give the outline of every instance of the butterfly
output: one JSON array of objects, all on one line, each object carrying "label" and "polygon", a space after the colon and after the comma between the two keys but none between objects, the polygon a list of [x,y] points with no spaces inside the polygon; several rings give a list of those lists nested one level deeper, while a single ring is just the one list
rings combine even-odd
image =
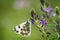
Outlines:
[{"label": "butterfly", "polygon": [[29,19],[28,20],[18,25],[13,29],[16,33],[22,35],[20,36],[26,37],[30,35],[31,33],[31,23]]}]

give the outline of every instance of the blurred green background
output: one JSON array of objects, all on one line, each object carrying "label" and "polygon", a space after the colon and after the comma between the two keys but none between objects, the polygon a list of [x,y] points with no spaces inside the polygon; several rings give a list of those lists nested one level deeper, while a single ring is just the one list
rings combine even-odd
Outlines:
[{"label": "blurred green background", "polygon": [[[21,9],[17,9],[13,8],[13,5],[15,0],[0,0],[0,40],[48,40],[41,37],[42,33],[41,34],[33,24],[31,29],[32,31],[31,32],[31,36],[27,37],[22,37],[11,30],[15,27],[15,26],[25,21],[30,18],[30,12],[31,8],[34,8],[37,14],[40,15],[41,14],[40,7],[40,0],[30,0],[30,6],[26,8]],[[59,6],[60,8],[60,0],[44,0],[49,3],[49,6],[50,4],[53,9],[57,6]],[[60,38],[58,39],[54,39],[55,36],[56,38],[56,33],[54,31],[52,27],[52,25],[49,25],[48,29],[50,29],[47,31],[50,31],[52,35],[47,39],[50,40],[59,40]]]}]

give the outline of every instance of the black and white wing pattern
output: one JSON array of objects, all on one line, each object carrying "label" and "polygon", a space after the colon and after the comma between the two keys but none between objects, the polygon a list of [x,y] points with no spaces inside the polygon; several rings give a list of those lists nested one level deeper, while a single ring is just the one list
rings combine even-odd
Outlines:
[{"label": "black and white wing pattern", "polygon": [[13,30],[18,34],[19,34],[24,37],[30,36],[31,32],[31,22],[28,18],[28,20],[16,26]]}]

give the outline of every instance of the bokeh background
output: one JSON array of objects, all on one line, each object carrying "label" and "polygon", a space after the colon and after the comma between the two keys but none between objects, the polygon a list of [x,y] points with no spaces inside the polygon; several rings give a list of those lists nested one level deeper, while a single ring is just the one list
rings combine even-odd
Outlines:
[{"label": "bokeh background", "polygon": [[[33,7],[35,9],[36,13],[40,16],[41,15],[40,6],[40,0],[23,0],[26,2],[22,5],[20,6],[16,5],[20,3],[17,3],[15,6],[15,2],[18,0],[0,0],[0,40],[48,40],[41,37],[42,33],[40,33],[34,25],[32,25],[31,32],[31,36],[27,37],[22,37],[11,30],[15,27],[15,26],[25,21],[31,17],[30,15],[30,11]],[[47,39],[50,40],[60,40],[60,38],[56,39],[54,39],[56,36],[56,34],[53,29],[52,25],[49,25],[49,27],[47,27],[48,31],[50,31],[52,35]],[[59,6],[60,8],[60,0],[44,0],[49,3],[49,4],[53,9],[57,6]],[[27,5],[23,7],[23,5],[25,5],[26,3]]]}]

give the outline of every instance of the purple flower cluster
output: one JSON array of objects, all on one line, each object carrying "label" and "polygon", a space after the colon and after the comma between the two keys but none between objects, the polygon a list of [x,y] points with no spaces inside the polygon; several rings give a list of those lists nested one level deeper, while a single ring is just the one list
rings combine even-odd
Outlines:
[{"label": "purple flower cluster", "polygon": [[45,9],[42,7],[41,6],[41,11],[44,12],[48,13],[49,12],[50,12],[52,16],[56,16],[56,15],[52,8],[50,6]]},{"label": "purple flower cluster", "polygon": [[[48,26],[48,22],[47,22],[43,19],[38,21],[44,26]],[[34,19],[31,18],[32,25],[33,23],[34,25],[35,20],[34,22]]]},{"label": "purple flower cluster", "polygon": [[45,26],[43,25],[48,26],[48,24],[45,20],[41,19],[43,20],[40,20],[40,22],[43,26]]}]

